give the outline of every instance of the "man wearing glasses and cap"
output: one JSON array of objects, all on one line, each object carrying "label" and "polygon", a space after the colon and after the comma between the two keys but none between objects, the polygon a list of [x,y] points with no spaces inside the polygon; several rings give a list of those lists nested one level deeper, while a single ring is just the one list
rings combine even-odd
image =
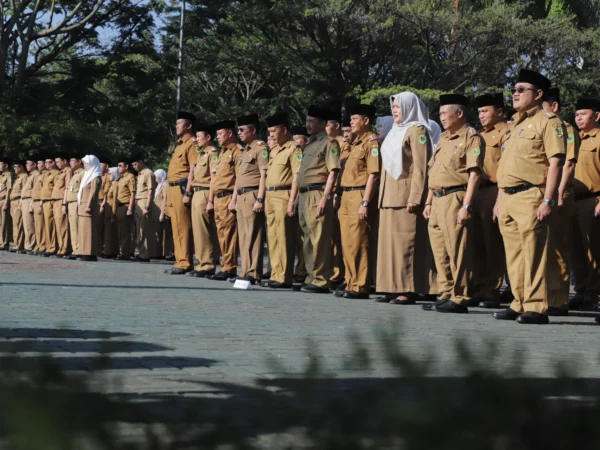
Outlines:
[{"label": "man wearing glasses and cap", "polygon": [[499,320],[512,320],[524,324],[548,324],[548,305],[556,302],[552,297],[560,290],[560,270],[551,236],[557,218],[556,205],[559,186],[566,153],[567,131],[560,118],[542,108],[543,95],[550,87],[550,80],[538,73],[523,69],[519,74],[513,93],[513,106],[517,112],[509,129],[510,133],[504,144],[497,175],[500,191],[499,202],[499,224],[504,240],[508,271],[512,289],[515,298],[508,309],[492,315]]},{"label": "man wearing glasses and cap", "polygon": [[35,229],[33,213],[31,209],[33,184],[37,171],[35,156],[29,156],[26,160],[26,168],[28,175],[24,183],[21,195],[21,207],[24,235],[24,248],[26,253],[33,252],[35,249]]},{"label": "man wearing glasses and cap", "polygon": [[15,171],[15,178],[10,196],[11,208],[11,214],[13,230],[13,250],[19,253],[25,253],[24,248],[25,243],[24,238],[23,218],[22,214],[21,205],[22,192],[27,176],[25,168],[25,162],[19,160],[12,163]]}]

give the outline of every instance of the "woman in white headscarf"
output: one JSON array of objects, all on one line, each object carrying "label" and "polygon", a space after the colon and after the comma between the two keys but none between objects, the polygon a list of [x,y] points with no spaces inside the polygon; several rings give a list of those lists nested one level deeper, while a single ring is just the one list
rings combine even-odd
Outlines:
[{"label": "woman in white headscarf", "polygon": [[157,231],[156,239],[161,258],[166,258],[173,254],[174,245],[170,218],[166,214],[168,189],[166,188],[167,184],[167,172],[161,168],[153,172],[156,179],[157,186],[154,199],[153,208],[151,211],[151,218],[154,223],[154,227]]},{"label": "woman in white headscarf", "polygon": [[387,294],[375,301],[402,305],[415,303],[418,294],[425,295],[430,293],[430,281],[433,265],[433,258],[429,244],[427,224],[421,213],[427,196],[427,165],[433,149],[432,135],[434,135],[428,116],[428,110],[418,96],[410,92],[403,92],[390,98],[393,119],[394,123],[381,148],[383,170],[381,177],[379,202],[380,214],[376,290]]},{"label": "woman in white headscarf", "polygon": [[393,116],[381,116],[376,119],[376,127],[379,143],[381,145],[391,130],[394,124],[394,120]]},{"label": "woman in white headscarf", "polygon": [[115,214],[116,208],[116,191],[120,174],[117,167],[108,168],[108,173],[110,181],[110,186],[100,207],[100,214],[104,223],[104,258],[114,258],[119,254],[118,238]]},{"label": "woman in white headscarf", "polygon": [[82,160],[85,170],[77,196],[78,208],[79,253],[77,260],[84,261],[97,261],[97,236],[96,217],[98,213],[98,194],[102,184],[102,174],[99,159],[92,155],[86,155]]}]

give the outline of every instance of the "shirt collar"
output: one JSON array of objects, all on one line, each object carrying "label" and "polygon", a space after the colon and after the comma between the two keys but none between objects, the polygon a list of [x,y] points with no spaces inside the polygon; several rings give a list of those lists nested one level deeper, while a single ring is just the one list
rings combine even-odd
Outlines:
[{"label": "shirt collar", "polygon": [[180,145],[184,143],[187,143],[193,136],[190,134],[186,133],[183,137],[179,138],[178,143]]}]

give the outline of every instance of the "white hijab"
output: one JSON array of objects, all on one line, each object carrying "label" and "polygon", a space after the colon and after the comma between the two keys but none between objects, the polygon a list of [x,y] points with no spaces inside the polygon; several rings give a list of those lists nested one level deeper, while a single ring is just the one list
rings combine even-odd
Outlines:
[{"label": "white hijab", "polygon": [[390,132],[383,143],[381,150],[382,162],[385,169],[393,178],[397,180],[403,172],[403,154],[402,147],[406,133],[410,127],[421,125],[425,127],[427,131],[428,137],[431,140],[434,133],[428,117],[428,109],[416,94],[409,92],[403,92],[390,97],[390,105],[393,106],[393,101],[397,100],[400,106],[402,122],[399,124],[394,123]]},{"label": "white hijab", "polygon": [[102,177],[100,162],[96,156],[92,155],[87,155],[81,160],[88,165],[88,169],[84,173],[77,196],[78,204],[81,204],[82,194],[84,187],[91,183],[94,179],[98,177]]},{"label": "white hijab", "polygon": [[157,199],[160,193],[164,187],[167,183],[167,172],[162,169],[158,169],[154,172],[154,176],[157,178],[158,182],[154,197],[154,202]]},{"label": "white hijab", "polygon": [[118,167],[113,167],[108,170],[110,176],[112,177],[113,181],[117,181],[120,179],[121,175],[118,169]]},{"label": "white hijab", "polygon": [[377,118],[376,123],[376,128],[378,137],[381,144],[385,139],[391,130],[394,123],[392,116],[382,116]]}]

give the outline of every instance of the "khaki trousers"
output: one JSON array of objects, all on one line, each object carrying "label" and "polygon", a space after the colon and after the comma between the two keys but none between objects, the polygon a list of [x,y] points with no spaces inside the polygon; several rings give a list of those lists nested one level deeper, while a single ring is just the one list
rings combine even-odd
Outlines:
[{"label": "khaki trousers", "polygon": [[267,198],[266,213],[268,240],[267,238],[271,268],[271,280],[285,284],[293,284],[294,261],[296,252],[296,244],[295,224],[298,223],[296,216],[290,218],[287,214],[287,209],[290,196],[290,190],[283,190],[279,191],[267,191],[266,198]]},{"label": "khaki trousers", "polygon": [[232,196],[230,195],[220,198],[215,198],[214,204],[215,218],[218,239],[222,255],[221,265],[223,271],[229,271],[237,269],[237,251],[238,239],[236,225],[236,215],[227,208]]},{"label": "khaki trousers", "polygon": [[11,201],[10,210],[11,208],[11,218],[13,230],[12,232],[13,236],[13,248],[19,250],[24,250],[24,237],[23,220],[21,207],[18,199]]},{"label": "khaki trousers", "polygon": [[53,201],[45,201],[43,205],[44,225],[44,231],[46,239],[46,252],[53,253],[53,254],[57,252],[56,225],[54,216]]},{"label": "khaki trousers", "polygon": [[111,205],[106,204],[103,210],[102,218],[104,222],[103,229],[104,238],[103,239],[104,244],[103,247],[104,256],[114,257],[119,254],[119,245],[116,218]]},{"label": "khaki trousers", "polygon": [[576,201],[574,205],[574,210],[570,232],[570,259],[575,281],[575,291],[579,294],[594,296],[600,295],[600,223],[594,216],[595,209],[599,201],[600,197],[594,197]]},{"label": "khaki trousers", "polygon": [[554,212],[557,216],[553,227],[550,231],[560,272],[560,286],[558,291],[552,293],[548,300],[548,306],[555,308],[568,310],[568,302],[570,290],[570,279],[571,267],[569,253],[569,240],[575,207],[575,200],[573,190],[567,190],[563,197],[563,205],[560,207],[556,207]]},{"label": "khaki trousers", "polygon": [[537,211],[544,198],[543,191],[539,188],[533,188],[528,190],[511,195],[504,194],[501,201],[499,217],[500,229],[504,239],[508,273],[511,284],[512,292],[515,298],[509,308],[519,313],[530,311],[543,314],[547,313],[548,305],[558,303],[555,299],[551,298],[552,294],[560,290],[560,271],[550,235],[554,222],[557,218],[557,211],[553,212],[546,221],[540,222],[537,218]]},{"label": "khaki trousers", "polygon": [[215,263],[218,259],[216,248],[218,244],[216,227],[214,217],[214,213],[207,213],[206,208],[209,197],[210,190],[203,190],[199,191],[195,191],[192,198],[192,225],[195,254],[198,263],[195,268],[196,271],[206,270],[212,272],[215,268]]},{"label": "khaki trousers", "polygon": [[294,275],[300,275],[307,276],[307,271],[304,256],[304,235],[302,229],[300,225],[299,214],[296,214],[293,218],[293,226],[294,230],[293,235],[293,240],[295,248],[295,256],[297,259],[296,264],[294,270]]},{"label": "khaki trousers", "polygon": [[97,224],[96,216],[98,212],[97,209],[98,208],[97,204],[92,203],[92,211],[91,216],[79,216],[78,230],[79,236],[79,247],[80,255],[85,256],[97,256],[97,237],[96,222]]},{"label": "khaki trousers", "polygon": [[187,270],[192,268],[192,237],[191,214],[190,207],[183,204],[183,197],[179,185],[174,186],[169,186],[168,199],[168,209],[167,213],[171,219],[174,247],[175,260],[174,267]]},{"label": "khaki trousers", "polygon": [[312,284],[319,287],[327,287],[332,274],[332,249],[333,207],[330,200],[328,203],[323,216],[317,216],[317,206],[323,195],[323,190],[317,190],[304,193],[300,193],[299,208],[299,218],[304,237],[303,253],[308,274],[306,280],[306,284]]},{"label": "khaki trousers", "polygon": [[70,237],[73,255],[80,255],[79,250],[79,234],[78,230],[79,218],[77,213],[78,205],[77,201],[70,201],[67,205],[67,213],[69,225]]},{"label": "khaki trousers", "polygon": [[465,192],[461,191],[441,197],[434,197],[431,209],[431,214],[428,227],[429,235],[439,280],[441,279],[442,292],[449,292],[452,301],[458,304],[467,303],[470,298],[469,288],[472,276],[473,264],[473,224],[472,220],[463,225],[457,224],[457,217],[463,203]]},{"label": "khaki trousers", "polygon": [[99,209],[104,200],[98,199],[98,213],[96,216],[96,229],[97,233],[98,253],[102,254],[111,255],[105,252],[104,248],[105,246],[104,239],[105,213],[100,214]]},{"label": "khaki trousers", "polygon": [[332,241],[332,257],[333,271],[331,280],[334,280],[338,282],[343,282],[345,278],[345,265],[343,257],[342,245],[341,228],[340,220],[338,214],[334,213],[333,218]]},{"label": "khaki trousers", "polygon": [[62,209],[62,200],[56,200],[52,202],[53,206],[53,214],[55,221],[56,229],[57,251],[58,255],[66,255],[69,250],[69,226],[68,213],[63,216]]},{"label": "khaki trousers", "polygon": [[244,194],[237,196],[237,223],[238,239],[241,263],[241,275],[253,277],[258,280],[262,279],[263,269],[264,247],[264,237],[265,217],[264,213],[254,213],[253,207],[257,197],[258,189]]},{"label": "khaki trousers", "polygon": [[369,220],[363,220],[359,218],[358,213],[365,190],[358,190],[356,191],[347,191],[343,193],[338,214],[341,233],[341,239],[343,259],[345,271],[346,290],[361,293],[369,293],[371,274],[369,261],[371,228]]},{"label": "khaki trousers", "polygon": [[156,234],[152,220],[150,210],[145,216],[144,213],[147,203],[147,199],[137,199],[135,209],[135,220],[138,233],[137,249],[139,253],[139,257],[145,259],[156,258],[158,254],[156,239]]},{"label": "khaki trousers", "polygon": [[[163,223],[160,223],[159,231],[160,239],[160,249],[162,249],[162,254],[165,258],[170,256],[174,254],[174,245],[172,231],[172,226],[170,218],[165,218]],[[216,236],[216,227],[214,241],[218,243]],[[218,256],[215,258],[218,259]]]},{"label": "khaki trousers", "polygon": [[35,250],[36,243],[35,238],[35,232],[34,217],[33,212],[29,212],[32,202],[32,198],[26,199],[21,199],[21,209],[23,225],[24,237],[24,246],[25,250],[30,251]]},{"label": "khaki trousers", "polygon": [[[4,210],[3,207],[0,207],[0,247],[4,248],[9,246],[10,241],[11,225],[11,212],[10,207],[6,210]],[[0,200],[0,203],[3,204],[6,198]]]},{"label": "khaki trousers", "polygon": [[116,207],[116,220],[119,249],[119,254],[122,256],[129,257],[133,256],[133,231],[134,215],[127,215],[128,204],[124,204]]},{"label": "khaki trousers", "polygon": [[430,293],[434,262],[429,240],[427,222],[422,214],[422,207],[414,214],[409,214],[406,208],[381,208],[379,218],[379,235],[386,237],[378,242],[378,270],[376,278],[377,292],[399,294],[415,293],[425,295]]},{"label": "khaki trousers", "polygon": [[498,194],[498,189],[495,185],[478,190],[474,203],[473,220],[475,235],[475,249],[477,257],[477,264],[474,274],[474,285],[473,290],[476,296],[494,300],[498,300],[506,269],[504,246],[498,224],[493,219],[493,210]]},{"label": "khaki trousers", "polygon": [[34,206],[33,210],[35,231],[36,247],[35,251],[41,252],[45,252],[47,247],[44,219],[43,208],[42,212],[38,212],[38,206],[41,200],[34,200]]}]

